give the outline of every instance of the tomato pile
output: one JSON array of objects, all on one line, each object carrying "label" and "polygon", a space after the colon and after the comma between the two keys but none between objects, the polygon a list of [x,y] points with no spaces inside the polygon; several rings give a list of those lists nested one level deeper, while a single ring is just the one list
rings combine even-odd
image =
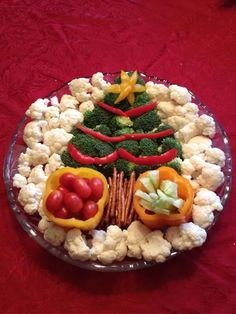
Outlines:
[{"label": "tomato pile", "polygon": [[94,177],[89,179],[80,177],[68,172],[60,176],[59,181],[60,185],[53,191],[49,194],[46,200],[46,206],[48,211],[52,213],[55,217],[64,219],[69,218],[75,218],[83,220],[86,220],[95,216],[98,211],[98,207],[97,203],[102,196],[104,191],[104,185],[101,179],[97,177]]}]

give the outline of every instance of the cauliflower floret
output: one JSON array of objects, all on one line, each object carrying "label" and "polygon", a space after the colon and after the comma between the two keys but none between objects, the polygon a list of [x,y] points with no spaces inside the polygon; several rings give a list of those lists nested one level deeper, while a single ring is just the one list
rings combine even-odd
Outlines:
[{"label": "cauliflower floret", "polygon": [[59,102],[57,96],[53,96],[50,100],[52,106],[59,107]]},{"label": "cauliflower floret", "polygon": [[196,136],[190,139],[191,140],[187,143],[190,144],[194,143],[199,145],[203,145],[207,147],[211,147],[212,145],[212,140],[208,137],[200,135]]},{"label": "cauliflower floret", "polygon": [[180,142],[184,143],[188,143],[190,139],[200,134],[199,131],[198,127],[196,125],[195,121],[193,122],[191,122],[186,125],[177,132],[176,131],[175,136]]},{"label": "cauliflower floret", "polygon": [[23,164],[19,163],[18,166],[18,168],[17,168],[20,175],[21,175],[27,178],[30,174],[31,170],[31,166],[30,168],[29,164]]},{"label": "cauliflower floret", "polygon": [[182,175],[189,176],[191,177],[195,170],[195,169],[190,160],[191,159],[185,159],[181,164],[181,171]]},{"label": "cauliflower floret", "polygon": [[157,262],[164,262],[171,252],[171,244],[163,238],[163,233],[159,230],[158,230],[147,234],[145,238],[146,242],[142,243],[141,244],[142,253],[143,257],[146,261],[150,261],[154,260]]},{"label": "cauliflower floret", "polygon": [[73,109],[68,109],[61,113],[59,120],[60,124],[60,126],[63,128],[68,132],[69,132],[72,130],[73,126],[77,124],[79,122],[83,122],[83,114],[77,110]]},{"label": "cauliflower floret", "polygon": [[47,125],[47,122],[42,120],[35,120],[37,121],[32,121],[26,124],[23,135],[24,142],[26,143],[28,147],[32,148],[35,143],[37,143],[42,142],[44,133],[45,133]]},{"label": "cauliflower floret", "polygon": [[196,125],[197,127],[200,131],[199,135],[201,134],[205,136],[210,136],[208,137],[213,138],[215,134],[216,131],[215,126],[215,122],[213,118],[205,114],[202,114],[196,121]]},{"label": "cauliflower floret", "polygon": [[87,101],[82,103],[81,103],[79,107],[79,111],[83,114],[85,114],[86,111],[93,111],[94,107],[94,105],[92,101]]},{"label": "cauliflower floret", "polygon": [[130,257],[134,257],[140,259],[142,258],[142,254],[141,243],[145,243],[147,234],[151,232],[151,230],[139,221],[135,221],[131,223],[127,229],[127,244],[128,250],[127,255]]},{"label": "cauliflower floret", "polygon": [[92,85],[89,83],[89,79],[87,78],[79,78],[77,79],[73,79],[69,84],[69,88],[73,96],[77,95],[75,94],[77,93],[86,92],[90,92],[92,88]]},{"label": "cauliflower floret", "polygon": [[211,225],[214,219],[214,216],[213,211],[211,206],[203,206],[193,205],[192,214],[192,218],[194,223],[204,229]]},{"label": "cauliflower floret", "polygon": [[18,173],[14,175],[13,180],[13,186],[18,188],[22,188],[23,186],[27,184],[27,180],[26,177]]},{"label": "cauliflower floret", "polygon": [[188,142],[190,143],[184,143],[182,146],[183,156],[185,159],[188,158],[192,157],[192,156],[201,154],[205,152],[207,149],[209,147],[204,144],[192,143]]},{"label": "cauliflower floret", "polygon": [[28,179],[28,183],[32,183],[37,184],[43,182],[47,180],[47,176],[46,176],[44,171],[43,169],[43,165],[39,165],[35,166],[32,170]]},{"label": "cauliflower floret", "polygon": [[23,186],[20,191],[18,196],[18,200],[22,206],[23,206],[26,213],[30,215],[32,215],[37,212],[42,196],[42,191],[38,188],[37,188],[35,184],[31,183],[28,184]]},{"label": "cauliflower floret", "polygon": [[104,90],[111,84],[109,83],[108,83],[103,79],[104,77],[103,73],[99,72],[98,72],[94,74],[93,75],[91,79],[91,82],[93,86],[98,88],[102,90]]},{"label": "cauliflower floret", "polygon": [[58,128],[50,130],[44,133],[44,144],[48,146],[50,149],[51,153],[58,153],[62,152],[65,147],[72,137],[73,135],[68,133],[62,128]]},{"label": "cauliflower floret", "polygon": [[47,109],[47,107],[49,100],[47,99],[43,99],[39,98],[33,103],[32,103],[26,112],[26,115],[32,119],[39,120],[43,119],[44,113]]},{"label": "cauliflower floret", "polygon": [[[48,146],[44,144],[38,143],[34,145],[32,149],[28,148],[26,150],[26,155],[30,156],[29,157],[29,164],[33,166],[37,166],[38,165],[47,163],[48,159],[50,155],[50,150]],[[46,131],[45,135],[47,133]]]},{"label": "cauliflower floret", "polygon": [[50,228],[53,224],[52,222],[48,221],[46,216],[45,216],[39,221],[38,225],[38,229],[43,233],[44,233],[46,229]]},{"label": "cauliflower floret", "polygon": [[174,249],[179,250],[189,250],[195,247],[199,247],[200,246],[206,241],[207,235],[206,231],[197,225],[191,222],[187,223],[185,223],[175,227],[169,227],[166,233],[166,238],[172,245]]},{"label": "cauliflower floret", "polygon": [[176,85],[170,85],[169,88],[170,94],[170,98],[176,101],[177,103],[181,105],[185,105],[186,103],[191,102],[191,95],[187,89],[187,88]]},{"label": "cauliflower floret", "polygon": [[225,155],[223,151],[221,149],[217,148],[213,148],[209,147],[211,148],[206,149],[205,154],[205,158],[207,162],[218,165],[221,167],[224,167],[225,163]]},{"label": "cauliflower floret", "polygon": [[99,255],[103,252],[104,248],[104,244],[106,237],[106,232],[103,230],[94,230],[96,229],[92,230],[88,233],[92,236],[92,240],[90,242],[91,250],[90,252],[91,256],[91,260],[96,260],[98,255]]},{"label": "cauliflower floret", "polygon": [[105,241],[103,243],[103,249],[101,253],[97,255],[97,259],[104,264],[109,264],[115,261],[115,260],[120,261],[124,259],[126,255],[127,251],[126,240],[126,233],[123,232],[118,226],[114,225],[110,225],[107,229]]},{"label": "cauliflower floret", "polygon": [[50,106],[47,109],[46,113],[45,111],[45,120],[47,121],[48,127],[49,130],[55,128],[59,127],[59,121],[60,111],[58,107],[54,106]]},{"label": "cauliflower floret", "polygon": [[74,94],[76,95],[75,96],[79,103],[85,102],[91,99],[91,94],[88,93],[84,91],[83,91],[79,93]]},{"label": "cauliflower floret", "polygon": [[44,239],[48,242],[54,246],[59,246],[64,242],[66,235],[66,233],[64,229],[63,228],[52,223],[48,226],[47,227],[44,232]]},{"label": "cauliflower floret", "polygon": [[181,129],[186,125],[189,123],[189,119],[186,118],[181,116],[172,116],[167,118],[166,123],[170,125],[175,131],[177,131]]},{"label": "cauliflower floret", "polygon": [[212,206],[210,207],[214,209],[213,210],[221,211],[223,208],[219,196],[215,193],[205,188],[201,188],[197,193],[194,199],[194,203],[195,205],[204,206]]},{"label": "cauliflower floret", "polygon": [[59,107],[61,111],[65,111],[67,109],[76,109],[78,104],[78,100],[74,97],[70,95],[64,94],[66,95],[63,95],[60,102]]},{"label": "cauliflower floret", "polygon": [[65,248],[68,252],[71,258],[77,260],[84,261],[89,260],[91,255],[90,250],[90,249],[87,244],[85,238],[82,233],[81,230],[77,229],[73,228],[75,229],[72,229],[67,233],[64,245]]},{"label": "cauliflower floret", "polygon": [[196,179],[199,184],[202,188],[203,187],[212,191],[214,191],[223,183],[224,179],[224,175],[222,171],[221,170],[220,166],[211,164],[209,163],[205,163],[205,166],[202,168],[201,173]]},{"label": "cauliflower floret", "polygon": [[199,110],[198,106],[194,103],[189,102],[184,105],[179,107],[182,107],[184,109],[185,113],[186,116],[190,118],[192,116],[196,116],[197,118]]},{"label": "cauliflower floret", "polygon": [[172,101],[163,101],[159,102],[159,103],[157,107],[158,112],[158,116],[159,115],[161,119],[164,119],[172,116],[175,110],[175,103]]},{"label": "cauliflower floret", "polygon": [[48,162],[45,167],[45,173],[46,175],[50,175],[50,174],[63,166],[63,161],[62,163],[61,156],[59,154],[53,153],[48,160]]},{"label": "cauliflower floret", "polygon": [[150,84],[154,82],[147,82],[146,85],[146,91],[150,96],[153,101],[166,101],[170,100],[169,91],[168,87],[167,87],[163,84]]},{"label": "cauliflower floret", "polygon": [[96,87],[94,87],[92,91],[92,95],[91,93],[92,99],[94,102],[102,100],[104,97],[104,91]]}]

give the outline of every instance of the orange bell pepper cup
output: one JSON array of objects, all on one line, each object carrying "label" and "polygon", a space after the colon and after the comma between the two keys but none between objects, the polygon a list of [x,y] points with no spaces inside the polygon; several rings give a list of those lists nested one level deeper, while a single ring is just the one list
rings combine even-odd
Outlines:
[{"label": "orange bell pepper cup", "polygon": [[185,201],[183,207],[179,211],[179,213],[170,213],[170,215],[160,214],[149,214],[144,207],[142,207],[139,203],[140,198],[134,194],[138,190],[146,191],[139,179],[148,176],[148,171],[140,175],[135,184],[134,189],[134,193],[133,200],[134,208],[140,219],[145,225],[151,229],[157,229],[166,226],[176,226],[189,221],[192,215],[192,208],[194,196],[194,192],[192,187],[188,180],[184,178],[180,175],[172,168],[163,166],[163,167],[158,168],[159,172],[159,178],[160,182],[163,180],[170,180],[178,185],[178,197],[182,198]]}]

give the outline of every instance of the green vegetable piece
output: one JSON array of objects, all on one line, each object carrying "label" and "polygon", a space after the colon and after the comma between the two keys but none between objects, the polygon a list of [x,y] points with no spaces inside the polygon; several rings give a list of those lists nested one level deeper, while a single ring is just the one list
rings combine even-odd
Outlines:
[{"label": "green vegetable piece", "polygon": [[135,195],[146,201],[150,203],[152,203],[153,200],[148,193],[146,193],[140,190],[137,190],[135,193]]},{"label": "green vegetable piece", "polygon": [[90,128],[94,128],[98,125],[102,124],[106,125],[110,125],[111,120],[113,116],[113,114],[96,105],[94,109],[91,111],[86,111],[86,113],[84,115],[84,119],[83,123],[86,127]]},{"label": "green vegetable piece", "polygon": [[159,186],[159,171],[157,170],[151,170],[153,171],[149,171],[149,177],[155,189],[157,189]]},{"label": "green vegetable piece", "polygon": [[144,187],[147,191],[149,193],[155,193],[155,189],[150,178],[148,177],[147,177],[140,178],[140,181]]},{"label": "green vegetable piece", "polygon": [[181,174],[181,169],[182,159],[178,157],[176,157],[176,158],[169,162],[163,165],[170,167],[174,169],[180,174]]},{"label": "green vegetable piece", "polygon": [[157,155],[159,154],[158,150],[158,146],[154,140],[146,138],[142,139],[141,139],[139,143],[141,152],[142,155],[146,156],[150,156]]},{"label": "green vegetable piece", "polygon": [[126,134],[130,134],[134,133],[134,130],[132,128],[128,127],[123,127],[125,128],[120,129],[116,131],[115,131],[113,135],[116,136],[118,136]]},{"label": "green vegetable piece", "polygon": [[173,203],[174,199],[168,196],[159,189],[158,188],[157,193],[159,197],[159,199],[155,201],[154,202],[155,206],[159,208],[164,208],[169,210],[173,209]]},{"label": "green vegetable piece", "polygon": [[160,187],[161,191],[165,193],[166,195],[171,197],[175,199],[179,198],[178,197],[178,186],[175,182],[168,180],[163,180],[161,183]]},{"label": "green vegetable piece", "polygon": [[181,209],[183,206],[185,202],[183,199],[179,198],[177,199],[173,202],[173,206],[174,206],[179,209]]},{"label": "green vegetable piece", "polygon": [[162,142],[161,148],[161,152],[164,153],[173,148],[177,149],[177,157],[182,157],[182,146],[180,142],[178,142],[175,138],[169,137],[167,137],[163,139]]},{"label": "green vegetable piece", "polygon": [[107,125],[103,124],[99,124],[101,125],[97,125],[94,129],[94,131],[99,132],[105,135],[110,136],[112,135],[112,133],[110,129]]},{"label": "green vegetable piece", "polygon": [[116,144],[116,148],[119,149],[119,148],[123,148],[129,152],[130,153],[136,156],[138,156],[140,153],[139,145],[138,141],[132,140],[126,140],[121,142],[120,142]]},{"label": "green vegetable piece", "polygon": [[150,101],[151,98],[147,92],[142,92],[142,93],[137,95],[134,103],[134,107],[138,107],[146,104]]},{"label": "green vegetable piece", "polygon": [[145,131],[143,132],[148,132],[153,130],[156,126],[157,128],[161,122],[161,121],[157,113],[156,109],[149,111],[138,117],[133,120],[134,124],[133,125],[134,130],[141,129]]}]

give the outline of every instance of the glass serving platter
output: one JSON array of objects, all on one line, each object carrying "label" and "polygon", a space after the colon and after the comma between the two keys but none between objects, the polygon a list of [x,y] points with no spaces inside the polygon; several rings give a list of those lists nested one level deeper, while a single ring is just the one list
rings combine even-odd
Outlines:
[{"label": "glass serving platter", "polygon": [[[141,260],[127,258],[121,262],[112,263],[111,265],[104,265],[96,261],[89,261],[83,262],[71,259],[67,252],[63,247],[54,247],[43,238],[43,234],[39,230],[37,226],[40,219],[39,215],[30,216],[26,214],[17,200],[19,190],[13,187],[13,178],[17,170],[18,158],[21,152],[26,151],[26,146],[22,140],[24,127],[28,120],[26,116],[24,116],[19,123],[10,143],[6,158],[4,164],[4,179],[10,206],[18,221],[29,236],[50,253],[62,260],[81,268],[92,270],[105,272],[124,271],[128,271],[135,270],[157,265],[155,261],[149,262]],[[213,146],[221,149],[224,151],[226,158],[225,166],[222,170],[225,176],[224,183],[220,186],[216,192],[220,197],[223,207],[225,206],[230,194],[232,183],[232,159],[227,135],[223,127],[215,120],[214,116],[207,108],[194,94],[190,92],[192,96],[192,101],[199,106],[199,114],[205,113],[213,117],[216,123],[216,134],[213,140]],[[59,100],[63,94],[70,94],[67,82],[58,89],[51,92],[46,98],[57,96]],[[168,86],[172,84],[167,80],[161,79],[155,76],[151,76],[141,73],[142,78],[146,81],[152,81],[155,83],[160,83]],[[104,77],[106,81],[113,82],[115,77],[120,73],[106,73]],[[214,225],[220,213],[219,211],[215,215],[213,223],[208,227],[207,231]],[[172,250],[171,254],[168,259],[172,258],[181,253],[177,251]]]}]

